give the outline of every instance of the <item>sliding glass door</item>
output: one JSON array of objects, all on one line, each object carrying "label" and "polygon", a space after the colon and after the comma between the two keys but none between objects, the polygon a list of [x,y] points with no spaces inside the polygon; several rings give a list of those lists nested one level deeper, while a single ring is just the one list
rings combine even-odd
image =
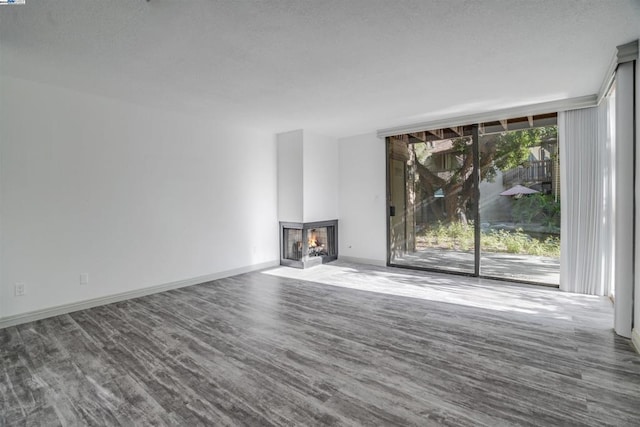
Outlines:
[{"label": "sliding glass door", "polygon": [[555,285],[559,283],[560,218],[559,169],[556,113],[472,125],[410,133],[387,138],[388,172],[389,265],[457,273]]},{"label": "sliding glass door", "polygon": [[475,273],[475,246],[473,224],[473,204],[475,188],[473,173],[473,143],[471,127],[462,128],[417,133],[389,138],[388,144],[390,185],[389,189],[390,247],[390,264],[430,269],[434,268],[463,273]]},{"label": "sliding glass door", "polygon": [[501,122],[486,124],[481,128],[479,139],[480,165],[479,206],[481,250],[480,265],[480,274],[485,276],[551,284],[559,284],[560,232],[560,201],[559,158],[556,115],[535,116],[531,121],[521,122],[513,121],[505,128]]}]

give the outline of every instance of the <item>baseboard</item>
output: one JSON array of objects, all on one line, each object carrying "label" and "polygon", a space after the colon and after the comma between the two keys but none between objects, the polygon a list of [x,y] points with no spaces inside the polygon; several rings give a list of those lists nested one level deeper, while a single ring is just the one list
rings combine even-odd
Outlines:
[{"label": "baseboard", "polygon": [[0,329],[21,324],[95,307],[166,291],[208,282],[245,273],[272,267],[279,265],[279,260],[271,261],[192,278],[144,288],[91,299],[58,306],[0,318]]},{"label": "baseboard", "polygon": [[640,353],[640,332],[639,328],[634,328],[632,331],[631,339],[633,347],[637,353]]},{"label": "baseboard", "polygon": [[353,257],[347,256],[339,255],[339,260],[346,261],[344,262],[349,262],[361,264],[365,264],[379,266],[386,266],[386,262],[387,261],[364,258]]}]

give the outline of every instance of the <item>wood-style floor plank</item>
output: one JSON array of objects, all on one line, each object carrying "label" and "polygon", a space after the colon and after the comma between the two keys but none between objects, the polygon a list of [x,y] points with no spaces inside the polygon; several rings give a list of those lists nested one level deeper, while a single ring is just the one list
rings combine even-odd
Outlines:
[{"label": "wood-style floor plank", "polygon": [[627,341],[612,332],[612,307],[605,298],[566,294],[556,290],[469,278],[337,262],[303,271],[285,268],[256,272],[104,306],[0,330],[0,425],[445,425],[449,426],[544,425],[640,425],[640,358]]}]

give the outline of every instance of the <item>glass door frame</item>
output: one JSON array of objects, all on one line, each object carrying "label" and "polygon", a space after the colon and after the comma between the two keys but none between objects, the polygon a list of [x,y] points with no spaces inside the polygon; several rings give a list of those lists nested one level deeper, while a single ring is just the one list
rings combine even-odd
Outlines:
[{"label": "glass door frame", "polygon": [[[514,278],[501,277],[485,275],[480,274],[481,256],[480,190],[481,175],[480,160],[480,123],[465,126],[471,126],[472,149],[473,165],[472,172],[473,176],[474,200],[473,204],[474,254],[474,265],[473,272],[447,270],[435,268],[404,264],[397,264],[392,262],[392,254],[391,217],[397,214],[392,203],[391,180],[391,136],[385,137],[386,194],[386,237],[387,241],[386,246],[387,251],[386,266],[391,267],[458,275],[463,276],[484,278],[494,280],[503,281],[549,287],[559,288],[558,284],[545,283]],[[408,176],[405,163],[404,177]]]}]

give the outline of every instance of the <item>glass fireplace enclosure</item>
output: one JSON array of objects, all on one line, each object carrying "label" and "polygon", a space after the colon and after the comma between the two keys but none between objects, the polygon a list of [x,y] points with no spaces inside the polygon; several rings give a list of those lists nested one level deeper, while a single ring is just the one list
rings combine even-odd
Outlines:
[{"label": "glass fireplace enclosure", "polygon": [[281,265],[302,268],[306,268],[336,260],[338,256],[337,236],[338,230],[338,220],[305,223],[280,222]]},{"label": "glass fireplace enclosure", "polygon": [[387,137],[388,264],[392,266],[430,270],[558,286],[559,282],[560,258],[560,169],[557,130],[557,114],[551,113],[476,124],[416,132]]}]

